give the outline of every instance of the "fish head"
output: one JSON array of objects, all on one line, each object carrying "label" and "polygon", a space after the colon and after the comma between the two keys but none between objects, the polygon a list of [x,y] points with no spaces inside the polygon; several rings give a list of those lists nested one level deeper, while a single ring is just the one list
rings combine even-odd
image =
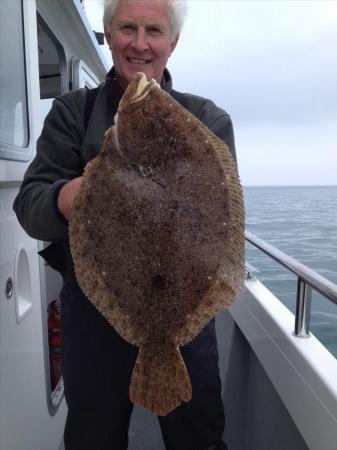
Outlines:
[{"label": "fish head", "polygon": [[170,95],[161,89],[160,85],[154,80],[147,81],[146,77],[143,73],[139,73],[130,83],[123,97],[120,102],[117,113],[115,117],[115,124],[113,130],[115,144],[120,153],[128,160],[147,165],[156,166],[161,164],[166,141],[167,143],[172,132],[174,109],[176,103]]},{"label": "fish head", "polygon": [[118,109],[118,113],[126,110],[129,106],[138,102],[142,100],[142,97],[146,96],[147,92],[151,87],[160,88],[159,84],[153,79],[148,82],[144,73],[138,73],[135,77],[129,84],[120,102]]}]

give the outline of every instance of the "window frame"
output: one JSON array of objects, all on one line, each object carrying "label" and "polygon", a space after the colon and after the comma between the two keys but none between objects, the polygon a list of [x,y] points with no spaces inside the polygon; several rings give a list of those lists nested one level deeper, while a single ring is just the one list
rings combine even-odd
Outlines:
[{"label": "window frame", "polygon": [[72,75],[72,90],[80,89],[81,88],[88,89],[92,89],[98,87],[100,83],[98,78],[96,75],[82,59],[75,58],[73,57],[71,62],[72,66],[71,65]]},{"label": "window frame", "polygon": [[23,69],[25,88],[26,112],[27,138],[27,142],[25,146],[18,146],[0,141],[0,160],[4,159],[4,160],[27,161],[31,158],[31,154],[32,150],[31,145],[31,129],[29,97],[29,89],[27,73],[27,49],[26,38],[25,15],[24,4],[23,0],[21,0],[21,19],[20,23],[22,30],[23,58]]},{"label": "window frame", "polygon": [[[66,54],[64,48],[58,38],[40,12],[37,9],[37,25],[41,25],[48,36],[55,45],[58,55],[60,63],[61,86],[61,90],[58,95],[64,94],[69,91],[68,68]],[[40,100],[52,99],[56,97],[41,98],[41,92],[39,89],[40,96]],[[38,67],[38,74],[39,72],[39,65]]]}]

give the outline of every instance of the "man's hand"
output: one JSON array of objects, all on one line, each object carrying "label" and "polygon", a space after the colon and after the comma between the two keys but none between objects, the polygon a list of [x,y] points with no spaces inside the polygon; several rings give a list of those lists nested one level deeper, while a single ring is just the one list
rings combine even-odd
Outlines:
[{"label": "man's hand", "polygon": [[67,221],[69,220],[71,215],[73,202],[77,192],[82,182],[82,177],[77,177],[72,180],[64,185],[60,190],[58,197],[58,208]]}]

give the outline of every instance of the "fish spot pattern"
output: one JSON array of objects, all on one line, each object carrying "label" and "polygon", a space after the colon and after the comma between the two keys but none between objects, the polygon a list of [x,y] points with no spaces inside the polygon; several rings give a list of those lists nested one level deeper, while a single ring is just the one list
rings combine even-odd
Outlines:
[{"label": "fish spot pattern", "polygon": [[119,148],[115,145],[112,128],[107,131],[101,151],[85,168],[83,182],[75,199],[69,226],[70,245],[78,281],[84,293],[123,338],[140,349],[134,369],[130,386],[130,399],[159,415],[166,415],[184,401],[191,400],[192,390],[188,373],[178,348],[191,341],[218,312],[231,305],[244,285],[244,211],[242,191],[235,163],[226,145],[214,135],[198,120],[157,86],[148,82],[137,102],[136,98],[141,77],[137,75],[126,91],[119,106],[117,127]]}]

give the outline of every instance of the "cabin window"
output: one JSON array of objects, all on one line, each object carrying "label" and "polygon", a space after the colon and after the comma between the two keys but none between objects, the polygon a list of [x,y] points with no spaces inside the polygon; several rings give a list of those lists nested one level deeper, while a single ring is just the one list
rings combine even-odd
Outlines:
[{"label": "cabin window", "polygon": [[40,93],[40,98],[43,99],[53,98],[65,91],[66,82],[65,78],[66,72],[66,65],[64,53],[62,46],[59,43],[40,16],[38,15],[37,19],[38,47],[39,69]]},{"label": "cabin window", "polygon": [[25,72],[25,56],[24,45],[22,0],[1,0],[0,3],[0,143],[5,144],[3,147],[1,144],[0,156],[11,158],[11,152],[18,152],[18,147],[27,147],[29,138],[28,129],[27,90]]},{"label": "cabin window", "polygon": [[96,88],[99,84],[99,79],[92,70],[88,67],[84,61],[78,59],[74,59],[72,68],[73,76],[73,89],[83,88],[88,89]]}]

